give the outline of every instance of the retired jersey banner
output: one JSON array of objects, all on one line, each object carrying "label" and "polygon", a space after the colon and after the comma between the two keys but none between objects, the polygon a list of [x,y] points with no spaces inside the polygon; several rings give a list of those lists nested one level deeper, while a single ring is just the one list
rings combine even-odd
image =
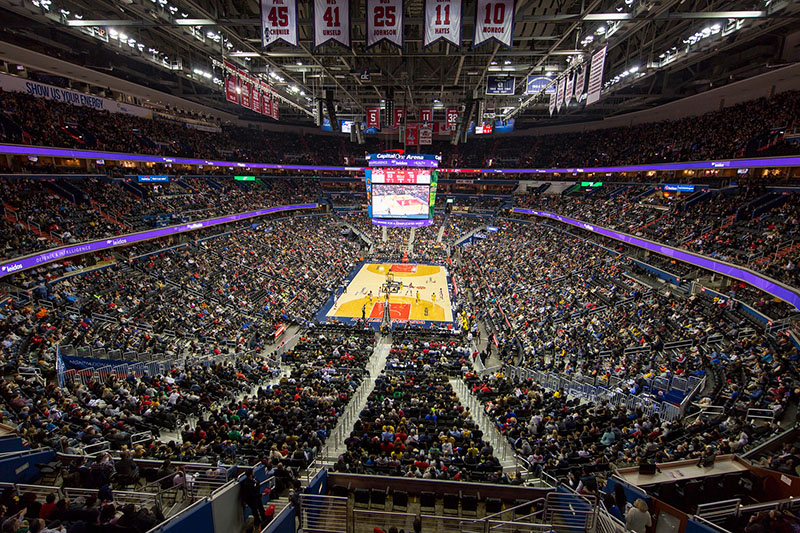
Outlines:
[{"label": "retired jersey banner", "polygon": [[602,80],[605,60],[607,47],[604,46],[603,48],[592,55],[589,77],[587,93],[586,105],[591,105],[599,100],[602,87]]},{"label": "retired jersey banner", "polygon": [[274,102],[273,96],[272,92],[265,92],[263,96],[263,103],[262,101],[263,109],[263,114],[271,117],[274,115],[273,106],[277,106],[276,102]]},{"label": "retired jersey banner", "polygon": [[559,78],[557,81],[556,92],[556,97],[555,104],[556,112],[560,112],[563,103],[564,87],[565,82],[563,78]]},{"label": "retired jersey banner", "polygon": [[405,120],[406,112],[405,108],[394,108],[393,127],[395,129],[399,129],[402,125]]},{"label": "retired jersey banner", "polygon": [[380,108],[376,107],[372,108],[366,108],[366,128],[373,128],[380,129]]},{"label": "retired jersey banner", "polygon": [[448,42],[457,47],[461,47],[461,40],[462,0],[425,0],[424,4],[424,23],[423,28],[424,32],[423,43],[423,47],[427,47],[441,40]]},{"label": "retired jersey banner", "polygon": [[238,104],[240,103],[239,94],[240,89],[238,76],[234,74],[229,74],[225,81],[226,93],[226,100],[233,103]]},{"label": "retired jersey banner", "polygon": [[297,0],[260,0],[261,12],[262,40],[262,47],[266,48],[278,41],[282,41],[293,46],[298,46],[298,27],[297,4]]},{"label": "retired jersey banner", "polygon": [[567,76],[566,81],[565,94],[564,101],[564,105],[568,105],[573,95],[575,76],[575,72],[571,71]]},{"label": "retired jersey banner", "polygon": [[263,110],[262,101],[261,89],[259,84],[253,85],[253,90],[251,100],[252,110],[257,113],[262,114]]},{"label": "retired jersey banner", "polygon": [[584,92],[585,84],[586,65],[582,65],[578,67],[578,71],[576,76],[575,89],[575,98],[579,103]]},{"label": "retired jersey banner", "polygon": [[405,146],[414,146],[418,145],[418,123],[410,123],[406,125],[405,138]]},{"label": "retired jersey banner", "polygon": [[366,49],[374,46],[384,40],[400,48],[403,48],[403,0],[366,0]]},{"label": "retired jersey banner", "polygon": [[241,105],[247,108],[251,108],[251,94],[252,86],[249,80],[242,78],[240,88],[241,86],[241,91],[240,95],[241,99]]},{"label": "retired jersey banner", "polygon": [[459,116],[459,112],[458,108],[446,108],[446,121],[447,129],[451,131],[455,131],[457,127],[457,123]]},{"label": "retired jersey banner", "polygon": [[431,108],[421,108],[420,111],[420,116],[419,118],[420,122],[432,122],[433,120],[433,109]]},{"label": "retired jersey banner", "polygon": [[349,0],[313,0],[314,20],[314,47],[316,48],[330,41],[334,41],[348,48],[351,46],[350,33],[350,4]]},{"label": "retired jersey banner", "polygon": [[490,40],[494,40],[503,45],[510,48],[513,43],[513,25],[515,0],[478,0],[476,9],[473,48],[478,46]]},{"label": "retired jersey banner", "polygon": [[552,116],[554,112],[556,103],[556,94],[551,93],[549,96],[549,110],[550,116]]},{"label": "retired jersey banner", "polygon": [[278,121],[279,119],[279,99],[276,94],[275,96],[273,93],[271,100],[272,100],[272,114],[270,115],[274,120]]}]

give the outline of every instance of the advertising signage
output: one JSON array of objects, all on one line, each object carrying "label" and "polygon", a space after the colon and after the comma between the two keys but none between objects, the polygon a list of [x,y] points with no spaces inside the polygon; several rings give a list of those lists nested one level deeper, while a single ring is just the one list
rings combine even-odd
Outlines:
[{"label": "advertising signage", "polygon": [[695,192],[695,185],[681,184],[665,184],[663,190],[670,192]]},{"label": "advertising signage", "polygon": [[142,183],[147,182],[169,182],[169,175],[137,175],[138,182]]}]

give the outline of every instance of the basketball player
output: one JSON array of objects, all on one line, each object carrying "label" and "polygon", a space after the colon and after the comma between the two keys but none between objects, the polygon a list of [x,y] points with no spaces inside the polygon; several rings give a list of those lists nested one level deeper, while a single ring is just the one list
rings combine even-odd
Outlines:
[{"label": "basketball player", "polygon": [[416,304],[419,304],[420,302],[420,296],[419,291],[416,291]]},{"label": "basketball player", "polygon": [[432,294],[432,303],[435,304],[436,297],[436,293],[434,291]]}]

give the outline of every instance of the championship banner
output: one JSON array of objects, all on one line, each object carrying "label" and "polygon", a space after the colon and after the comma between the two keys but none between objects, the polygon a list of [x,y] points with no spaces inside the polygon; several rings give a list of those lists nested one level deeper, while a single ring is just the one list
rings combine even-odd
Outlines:
[{"label": "championship banner", "polygon": [[602,87],[602,80],[605,60],[607,47],[604,46],[603,48],[592,55],[589,77],[587,93],[586,105],[590,105],[596,102],[600,99],[600,94]]},{"label": "championship banner", "polygon": [[476,9],[473,48],[478,46],[490,40],[493,40],[509,48],[513,45],[513,24],[515,4],[515,0],[478,0]]},{"label": "championship banner", "polygon": [[418,145],[418,123],[410,123],[406,125],[405,138],[405,146],[414,146]]},{"label": "championship banner", "polygon": [[550,116],[552,116],[554,112],[555,108],[556,94],[550,94],[549,97],[549,110]]},{"label": "championship banner", "polygon": [[314,47],[315,49],[330,41],[334,41],[344,46],[349,49],[351,45],[350,34],[350,13],[349,9],[350,5],[349,0],[314,0],[313,4],[314,20]]},{"label": "championship banner", "polygon": [[373,128],[380,129],[380,108],[376,107],[372,108],[366,108],[366,128]]},{"label": "championship banner", "polygon": [[420,119],[419,117],[420,122],[432,122],[433,120],[433,108],[421,108],[420,111]]},{"label": "championship banner", "polygon": [[446,125],[448,130],[453,131],[457,130],[457,123],[459,116],[459,112],[458,108],[446,108]]},{"label": "championship banner", "polygon": [[565,78],[561,78],[557,80],[556,99],[555,105],[556,107],[556,111],[560,113],[563,103],[564,92],[565,86]]},{"label": "championship banner", "polygon": [[405,120],[406,112],[405,108],[394,108],[393,127],[395,129],[399,129]]},{"label": "championship banner", "polygon": [[237,75],[233,74],[228,74],[225,81],[226,95],[226,100],[233,103],[238,104],[240,103],[239,94],[239,80]]},{"label": "championship banner", "polygon": [[566,82],[565,95],[564,105],[568,105],[571,99],[573,94],[575,77],[575,72],[571,71],[567,76]]},{"label": "championship banner", "polygon": [[403,48],[403,0],[366,0],[366,49],[374,46],[384,40],[400,48]]},{"label": "championship banner", "polygon": [[260,0],[261,12],[262,40],[262,47],[266,48],[278,41],[282,41],[291,46],[298,46],[298,31],[297,0]]},{"label": "championship banner", "polygon": [[424,4],[424,24],[423,49],[441,40],[448,42],[454,46],[461,47],[462,0],[425,0]]},{"label": "championship banner", "polygon": [[585,83],[586,65],[582,65],[578,67],[578,72],[576,77],[575,88],[575,98],[579,103],[584,92]]},{"label": "championship banner", "polygon": [[251,108],[251,96],[252,86],[249,79],[245,78],[241,80],[241,92],[240,97],[241,105],[246,108]]},{"label": "championship banner", "polygon": [[430,126],[426,126],[428,127],[423,127],[419,128],[419,145],[432,145],[433,131]]}]

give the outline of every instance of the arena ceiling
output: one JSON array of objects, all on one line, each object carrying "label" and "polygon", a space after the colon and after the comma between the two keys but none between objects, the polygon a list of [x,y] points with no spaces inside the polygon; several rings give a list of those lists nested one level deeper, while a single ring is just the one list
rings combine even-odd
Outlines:
[{"label": "arena ceiling", "polygon": [[[258,0],[0,0],[0,15],[4,20],[0,39],[48,51],[65,59],[255,120],[257,116],[224,101],[222,59],[270,81],[282,95],[281,121],[313,124],[315,104],[331,89],[340,110],[339,117],[363,119],[365,108],[378,105],[393,92],[395,106],[409,108],[459,106],[470,96],[483,100],[484,107],[500,117],[516,117],[518,127],[590,120],[645,108],[759,74],[797,59],[790,35],[798,30],[800,4],[789,0],[517,0],[512,48],[489,42],[473,49],[472,42],[476,0],[464,0],[462,48],[442,42],[422,49],[423,0],[405,0],[405,42],[402,50],[385,43],[365,50],[364,1],[351,1],[352,50],[330,43],[313,50],[311,1],[299,0],[299,48],[278,44],[262,50]],[[580,103],[551,118],[544,97],[523,95],[527,75],[556,75],[578,63],[587,61],[593,51],[608,45],[604,79],[619,81],[605,88],[600,103],[587,107]],[[497,73],[516,76],[516,90],[513,96],[484,96],[486,77]]]}]

